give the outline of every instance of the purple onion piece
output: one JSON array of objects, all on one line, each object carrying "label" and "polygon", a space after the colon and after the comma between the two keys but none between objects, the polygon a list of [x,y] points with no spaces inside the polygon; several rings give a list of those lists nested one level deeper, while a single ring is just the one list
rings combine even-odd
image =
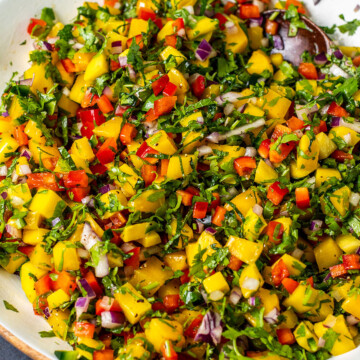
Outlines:
[{"label": "purple onion piece", "polygon": [[322,220],[312,220],[310,226],[310,230],[314,231],[318,231],[319,230],[322,228],[323,222]]},{"label": "purple onion piece", "polygon": [[338,48],[334,53],[334,55],[337,59],[341,60],[342,59],[344,55],[342,53]]},{"label": "purple onion piece", "polygon": [[209,343],[211,342],[218,346],[221,340],[221,336],[223,329],[221,321],[221,317],[219,313],[210,311],[208,311],[205,315],[195,336],[194,341],[201,341]]},{"label": "purple onion piece", "polygon": [[101,194],[105,194],[111,190],[111,186],[112,185],[108,184],[106,185],[105,185],[99,189],[99,191]]},{"label": "purple onion piece", "polygon": [[96,294],[95,292],[86,279],[80,279],[78,282],[78,286],[81,292],[81,288],[82,289],[85,291],[86,295],[87,298],[92,299],[96,298]]},{"label": "purple onion piece", "polygon": [[250,297],[248,300],[249,305],[251,306],[255,306],[256,304],[256,297],[252,296],[254,297]]},{"label": "purple onion piece", "polygon": [[21,155],[25,157],[26,157],[27,160],[30,160],[31,156],[29,152],[26,150],[25,149]]},{"label": "purple onion piece", "polygon": [[10,114],[6,111],[7,112],[3,112],[2,115],[4,117],[8,117],[9,115]]},{"label": "purple onion piece", "polygon": [[331,127],[336,127],[340,125],[341,118],[339,117],[333,117],[331,123]]},{"label": "purple onion piece", "polygon": [[125,322],[125,318],[123,313],[121,312],[107,311],[105,311],[101,313],[101,324],[103,328],[112,329],[116,328],[120,326]]},{"label": "purple onion piece", "polygon": [[47,50],[52,52],[53,50],[53,48],[51,44],[46,41],[43,41],[43,44]]},{"label": "purple onion piece", "polygon": [[356,254],[360,255],[360,247],[356,250]]},{"label": "purple onion piece", "polygon": [[6,199],[8,195],[7,192],[3,192],[2,191],[1,196],[4,200]]},{"label": "purple onion piece", "polygon": [[326,78],[326,74],[319,72],[318,79],[319,80],[324,80]]},{"label": "purple onion piece", "polygon": [[331,277],[331,276],[330,272],[329,274],[327,274],[323,281],[323,282],[327,282]]},{"label": "purple onion piece", "polygon": [[280,35],[273,35],[274,48],[278,50],[283,50],[284,48],[284,44],[282,39]]},{"label": "purple onion piece", "polygon": [[52,225],[53,227],[61,221],[59,217],[56,218],[52,220]]},{"label": "purple onion piece", "polygon": [[205,231],[212,235],[215,235],[216,234],[216,230],[211,227],[209,227],[205,229]]},{"label": "purple onion piece", "polygon": [[318,65],[323,65],[327,63],[328,61],[326,56],[325,53],[321,53],[321,54],[316,55],[314,59],[314,62]]},{"label": "purple onion piece", "polygon": [[196,219],[196,223],[197,227],[196,232],[200,234],[201,233],[203,232],[204,228],[204,224],[201,222],[197,220]]},{"label": "purple onion piece", "polygon": [[111,45],[113,47],[123,46],[122,45],[122,41],[120,40],[118,41],[113,41]]},{"label": "purple onion piece", "polygon": [[49,318],[51,314],[50,315],[50,311],[48,307],[46,307],[43,311],[44,314],[46,318]]},{"label": "purple onion piece", "polygon": [[75,305],[76,311],[76,315],[77,319],[85,312],[87,312],[90,301],[91,300],[87,297],[79,297],[76,302]]},{"label": "purple onion piece", "polygon": [[250,18],[249,21],[250,23],[250,27],[255,26],[260,26],[261,28],[264,19],[263,16],[258,17],[260,18]]}]

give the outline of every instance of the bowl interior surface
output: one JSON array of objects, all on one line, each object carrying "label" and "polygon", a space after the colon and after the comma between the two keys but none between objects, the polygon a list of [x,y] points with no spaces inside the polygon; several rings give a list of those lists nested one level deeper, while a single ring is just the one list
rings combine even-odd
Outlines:
[{"label": "bowl interior surface", "polygon": [[[26,31],[27,26],[31,17],[39,17],[43,7],[53,7],[58,20],[66,23],[76,16],[76,7],[81,5],[83,1],[75,0],[0,0],[0,47],[0,91],[2,92],[12,73],[18,70],[19,76],[29,67],[28,60],[28,53],[33,49],[32,42]],[[62,340],[55,338],[41,338],[38,332],[52,330],[43,318],[34,315],[32,307],[22,291],[19,278],[0,269],[0,324],[13,334],[20,340],[50,359],[55,359],[54,350],[71,350],[70,346]],[[360,16],[354,9],[356,5],[360,4],[359,0],[323,0],[315,7],[312,0],[304,0],[310,12],[312,19],[320,26],[331,26],[335,23],[340,24],[344,22],[338,18],[340,14],[344,14],[346,20],[351,20]],[[340,44],[351,46],[360,46],[360,28],[352,38],[338,32],[336,38]],[[333,358],[337,360],[354,360],[360,358],[360,347],[352,352]],[[19,312],[6,310],[3,299],[13,305]],[[25,39],[26,45],[20,45]]]}]

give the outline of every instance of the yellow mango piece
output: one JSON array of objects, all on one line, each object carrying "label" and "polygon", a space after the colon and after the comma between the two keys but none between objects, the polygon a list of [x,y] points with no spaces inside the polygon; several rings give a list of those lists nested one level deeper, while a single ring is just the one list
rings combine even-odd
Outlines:
[{"label": "yellow mango piece", "polygon": [[53,251],[54,266],[56,271],[74,271],[79,270],[80,266],[80,259],[77,253],[77,249],[74,244],[70,241],[60,241],[54,246]]},{"label": "yellow mango piece", "polygon": [[143,164],[143,160],[136,155],[136,152],[141,145],[141,142],[139,141],[132,141],[127,147],[129,154],[130,154],[129,157],[132,163],[136,169],[140,169]]},{"label": "yellow mango piece", "polygon": [[157,34],[157,42],[159,42],[164,41],[166,36],[174,34],[173,23],[175,22],[170,20],[171,21],[167,21],[160,31]]},{"label": "yellow mango piece", "polygon": [[276,67],[279,67],[283,61],[283,57],[281,53],[275,53],[270,55],[271,61]]},{"label": "yellow mango piece", "polygon": [[360,295],[359,295],[355,293],[351,296],[347,297],[342,304],[342,309],[348,313],[356,317],[356,318],[360,318]]},{"label": "yellow mango piece", "polygon": [[180,286],[181,284],[179,279],[173,279],[161,287],[158,291],[158,297],[162,299],[169,295],[178,295],[180,291]]},{"label": "yellow mango piece", "polygon": [[64,290],[60,289],[58,290],[57,290],[53,293],[47,297],[48,304],[50,309],[53,309],[58,308],[64,303],[70,301],[70,297]]},{"label": "yellow mango piece", "polygon": [[306,350],[313,353],[317,351],[318,349],[318,338],[315,334],[314,332],[314,328],[313,324],[309,321],[302,321],[296,328],[294,332],[294,335],[296,340],[298,344]]},{"label": "yellow mango piece", "polygon": [[27,261],[27,257],[24,255],[20,253],[12,253],[14,254],[9,254],[9,258],[7,263],[5,266],[5,261],[0,265],[8,272],[12,274],[14,274],[19,268],[19,267]]},{"label": "yellow mango piece", "polygon": [[203,281],[203,285],[207,293],[211,295],[212,293],[216,291],[220,291],[224,294],[225,294],[230,291],[230,288],[226,280],[223,275],[220,271],[219,271],[214,274],[208,277]]},{"label": "yellow mango piece", "polygon": [[18,145],[17,141],[13,138],[12,138],[10,134],[3,134],[1,135],[0,144],[0,163],[5,162],[10,156],[6,155],[16,151],[19,145]]},{"label": "yellow mango piece", "polygon": [[62,95],[57,105],[58,105],[59,108],[67,112],[69,117],[75,117],[79,106],[77,103],[69,99],[68,97],[63,94]]},{"label": "yellow mango piece", "polygon": [[99,200],[104,208],[104,212],[101,216],[102,219],[106,219],[109,218],[115,213],[122,210],[127,204],[127,200],[124,194],[119,190],[110,190],[110,191],[100,196]]},{"label": "yellow mango piece", "polygon": [[188,268],[187,259],[185,251],[179,251],[177,252],[176,252],[165,255],[164,260],[165,265],[169,266],[174,272],[179,270],[182,271],[186,270]]},{"label": "yellow mango piece", "polygon": [[275,308],[279,310],[280,310],[279,298],[277,294],[267,289],[261,288],[258,293],[259,296],[262,304],[265,310],[264,309],[264,314],[265,316],[269,313]]},{"label": "yellow mango piece", "polygon": [[358,248],[359,246],[360,248],[360,240],[354,237],[353,235],[349,234],[343,234],[336,237],[336,244],[339,246],[342,251],[348,254],[355,253]]},{"label": "yellow mango piece", "polygon": [[315,185],[317,188],[321,186],[324,182],[332,178],[335,178],[341,180],[341,176],[340,172],[336,169],[323,168],[319,168],[316,170],[315,179]]},{"label": "yellow mango piece", "polygon": [[74,73],[68,73],[65,69],[61,62],[56,63],[56,67],[58,70],[60,74],[62,81],[62,82],[67,88],[71,88],[72,84],[73,85],[75,78],[75,77]]},{"label": "yellow mango piece", "polygon": [[353,280],[351,280],[344,283],[340,283],[332,286],[331,289],[331,295],[336,301],[340,301],[348,296],[348,292],[350,291],[353,286]]},{"label": "yellow mango piece", "polygon": [[334,207],[336,211],[337,212],[332,212],[332,210],[329,212],[325,204],[324,196],[323,195],[320,199],[321,206],[323,213],[332,216],[336,216],[339,214],[344,217],[346,213],[349,209],[350,205],[349,199],[351,194],[351,190],[346,186],[345,186],[338,189],[331,193],[328,193],[325,195],[330,201]]},{"label": "yellow mango piece", "polygon": [[196,156],[194,155],[190,155],[186,154],[184,155],[172,156],[170,159],[167,172],[167,178],[174,180],[184,177],[192,172],[196,167]]},{"label": "yellow mango piece", "polygon": [[163,61],[167,60],[170,56],[173,56],[175,59],[177,66],[181,64],[182,62],[186,60],[186,58],[181,52],[174,48],[170,46],[167,46],[159,55],[161,60]]},{"label": "yellow mango piece", "polygon": [[179,95],[184,94],[190,89],[189,85],[187,81],[181,72],[174,68],[173,68],[171,69],[170,69],[167,75],[169,76],[169,81],[176,85],[177,89],[175,95]]},{"label": "yellow mango piece", "polygon": [[[188,242],[193,239],[194,235],[193,231],[189,225],[188,224],[184,224],[181,229],[181,236],[179,237],[179,241],[177,247],[177,248],[181,249],[183,246],[183,242],[189,243]],[[178,224],[175,218],[170,222],[171,234],[170,232],[171,237],[175,236],[177,229]]]},{"label": "yellow mango piece", "polygon": [[271,89],[267,89],[267,93],[265,94],[257,100],[256,105],[266,111],[267,111],[267,118],[270,119],[277,119],[275,118],[284,119],[291,105],[291,101],[285,97],[280,96],[280,95]]},{"label": "yellow mango piece", "polygon": [[19,99],[15,94],[12,99],[11,104],[8,110],[9,116],[12,121],[12,123],[17,124],[19,123],[15,120],[24,114],[24,111],[20,104]]},{"label": "yellow mango piece", "polygon": [[45,250],[46,243],[41,243],[37,244],[32,252],[29,257],[31,263],[38,268],[43,269],[48,271],[52,270],[53,266],[52,265],[52,258],[51,254],[48,254]]},{"label": "yellow mango piece", "polygon": [[86,161],[92,161],[96,158],[90,144],[89,140],[85,137],[83,137],[83,138],[75,140],[71,148],[72,154],[75,154],[81,158]]},{"label": "yellow mango piece", "polygon": [[105,346],[101,341],[89,338],[83,337],[79,338],[78,339],[78,344],[83,346],[84,344],[85,348],[75,347],[75,349],[79,356],[80,356],[89,360],[94,360],[93,353],[96,350],[100,350],[104,349]]},{"label": "yellow mango piece", "polygon": [[[200,146],[201,140],[203,136],[202,132],[186,131],[182,133],[183,139],[183,144],[184,148],[183,153],[191,153],[191,151],[195,148]],[[199,112],[197,112],[187,116],[180,121],[181,126],[186,127],[193,121],[196,122],[198,118],[202,118],[202,114],[199,110]]]},{"label": "yellow mango piece", "polygon": [[315,248],[314,251],[315,256],[320,272],[327,270],[331,266],[338,264],[340,261],[339,259],[343,252],[332,238],[328,237],[328,238],[319,243]]},{"label": "yellow mango piece", "polygon": [[160,130],[160,131],[156,133],[146,140],[146,143],[152,148],[158,151],[163,154],[168,155],[172,155],[177,152],[177,147],[173,139],[169,137],[169,136],[164,130]]},{"label": "yellow mango piece", "polygon": [[50,231],[47,229],[35,229],[31,230],[29,229],[25,229],[23,232],[23,242],[30,245],[36,245],[42,242],[44,238],[44,236]]},{"label": "yellow mango piece", "polygon": [[296,165],[298,169],[302,169],[303,170],[309,174],[317,168],[319,155],[320,147],[319,143],[317,139],[310,139],[307,133],[301,137],[298,148],[297,159]]},{"label": "yellow mango piece", "polygon": [[234,236],[230,236],[225,246],[229,248],[229,252],[234,256],[244,262],[248,264],[256,262],[260,256],[262,252],[263,248],[263,244],[254,242]]},{"label": "yellow mango piece", "polygon": [[264,283],[264,281],[255,263],[246,266],[242,272],[239,281],[239,285],[241,289],[242,293],[245,298],[249,298],[261,288]]},{"label": "yellow mango piece", "polygon": [[99,53],[99,54],[93,57],[89,63],[85,71],[84,76],[84,81],[87,82],[91,82],[102,75],[103,75],[109,71],[108,61],[105,54],[103,53]]},{"label": "yellow mango piece", "polygon": [[218,84],[213,84],[205,88],[204,92],[202,96],[202,98],[212,98],[213,96],[216,97],[220,95],[220,85]]},{"label": "yellow mango piece", "polygon": [[147,21],[140,19],[133,18],[131,21],[130,25],[130,29],[128,34],[128,38],[132,38],[143,33],[145,33],[145,35],[148,31],[148,21]]},{"label": "yellow mango piece", "polygon": [[318,81],[314,80],[303,79],[296,82],[296,91],[305,91],[313,95],[315,95],[317,91],[317,82]]},{"label": "yellow mango piece", "polygon": [[41,130],[33,120],[29,120],[26,125],[24,131],[27,136],[34,139],[37,141],[42,141],[43,137],[43,134]]},{"label": "yellow mango piece", "polygon": [[284,318],[284,320],[277,326],[280,328],[288,328],[292,329],[295,328],[298,323],[298,319],[294,311],[292,310],[287,310],[281,313],[281,314]]},{"label": "yellow mango piece", "polygon": [[[233,162],[236,158],[243,156],[244,156],[246,150],[243,147],[230,145],[224,145],[212,144],[212,143],[208,145],[214,150],[222,151],[226,154],[219,162],[220,166],[225,164],[231,161]],[[212,154],[208,156],[213,156],[213,154]]]},{"label": "yellow mango piece", "polygon": [[118,138],[120,134],[121,128],[122,122],[123,124],[123,119],[120,117],[115,117],[96,127],[93,131],[93,133],[97,136],[101,136],[106,138],[115,137],[113,138]]},{"label": "yellow mango piece", "polygon": [[48,273],[48,271],[47,270],[41,269],[35,266],[30,262],[28,262],[23,264],[20,271],[20,275],[21,285],[24,292],[31,304],[32,303],[34,302],[37,296],[34,286],[35,286],[35,280],[33,276],[37,279],[39,279]]},{"label": "yellow mango piece", "polygon": [[115,42],[121,42],[122,50],[125,50],[127,45],[126,42],[127,42],[127,38],[124,36],[119,34],[114,31],[111,31],[106,34],[107,44],[105,50],[106,54],[109,55],[111,54],[112,47],[112,43]]},{"label": "yellow mango piece", "polygon": [[343,126],[339,126],[331,129],[329,133],[329,138],[332,139],[338,137],[339,137],[346,142],[350,146],[355,146],[360,140],[360,134],[359,134],[353,130]]},{"label": "yellow mango piece", "polygon": [[115,180],[115,183],[119,186],[120,186],[123,192],[126,197],[130,197],[136,194],[136,188],[135,188],[137,183],[140,178],[136,172],[128,165],[124,164],[119,167],[121,174],[117,176],[117,180]]},{"label": "yellow mango piece", "polygon": [[24,79],[33,79],[33,82],[31,88],[30,86],[31,91],[35,93],[36,95],[37,91],[38,91],[42,93],[47,93],[54,85],[52,78],[50,76],[46,77],[46,69],[47,63],[43,63],[39,64],[35,63],[31,66],[31,68],[25,71],[24,75]]},{"label": "yellow mango piece", "polygon": [[12,206],[17,209],[21,210],[24,204],[30,201],[32,198],[30,190],[27,184],[23,184],[13,185],[7,189],[8,199],[9,200],[10,200]]},{"label": "yellow mango piece", "polygon": [[196,0],[172,0],[170,1],[173,9],[180,9],[186,6],[194,6],[196,4]]},{"label": "yellow mango piece", "polygon": [[252,208],[247,212],[243,226],[243,233],[246,239],[253,241],[257,239],[265,228],[267,224],[265,220],[262,215],[260,216],[259,216],[255,213],[254,212]]},{"label": "yellow mango piece", "polygon": [[[28,212],[25,218],[24,219],[26,223],[24,229],[30,230],[34,230],[38,229],[43,219],[42,215],[36,212],[28,211]],[[24,237],[24,232],[23,235]]]},{"label": "yellow mango piece", "polygon": [[264,183],[270,185],[277,180],[278,176],[278,173],[271,167],[262,160],[260,160],[258,164],[256,169],[254,182],[260,184]]},{"label": "yellow mango piece", "polygon": [[224,30],[225,34],[226,50],[231,50],[234,54],[238,53],[242,53],[246,50],[248,43],[248,39],[245,33],[239,25],[240,19],[234,15],[230,15],[229,17],[232,22],[233,22],[236,29],[236,31],[230,31],[227,29]]},{"label": "yellow mango piece", "polygon": [[[251,209],[252,209],[255,204],[261,204],[261,198],[260,198],[258,193],[256,187],[250,187],[250,188],[236,196],[230,201],[244,217],[246,216],[247,212]],[[227,203],[224,206],[227,211],[231,211],[234,207]]]},{"label": "yellow mango piece", "polygon": [[130,207],[130,211],[139,211],[144,212],[155,213],[165,202],[165,192],[161,190],[145,190],[142,194],[134,199],[129,201],[128,206]]},{"label": "yellow mango piece", "polygon": [[39,142],[33,139],[29,139],[29,149],[36,164],[39,164],[41,158],[41,160],[48,158],[60,158],[60,154],[56,145],[50,146],[44,145],[43,141]]},{"label": "yellow mango piece", "polygon": [[328,135],[323,132],[321,132],[315,136],[319,144],[319,159],[321,160],[326,158],[330,156],[332,152],[334,152],[337,148],[336,144],[328,137]]},{"label": "yellow mango piece", "polygon": [[263,38],[263,28],[259,26],[255,26],[253,27],[249,27],[248,30],[248,35],[250,43],[250,47],[252,50],[256,50],[260,48],[262,46],[261,41]]},{"label": "yellow mango piece", "polygon": [[152,231],[147,234],[146,234],[144,238],[137,240],[138,243],[147,248],[147,247],[151,247],[161,243],[161,238],[160,236],[157,232],[153,231]]},{"label": "yellow mango piece", "polygon": [[124,229],[125,230],[121,233],[121,237],[124,242],[136,241],[141,239],[145,237],[150,231],[151,230],[149,230],[153,223],[149,222],[144,222],[142,223],[134,224],[125,226]]},{"label": "yellow mango piece", "polygon": [[46,189],[39,188],[38,191],[33,198],[31,203],[29,207],[29,210],[37,212],[45,218],[47,219],[53,217],[55,214],[55,210],[61,212],[65,209],[66,205],[65,203],[54,191]]},{"label": "yellow mango piece", "polygon": [[114,294],[115,299],[117,300],[123,311],[125,316],[130,323],[133,324],[137,323],[141,317],[151,310],[151,305],[130,283],[126,283],[119,288],[117,293]]},{"label": "yellow mango piece", "polygon": [[62,339],[66,336],[68,329],[67,321],[71,312],[68,310],[60,311],[62,310],[57,310],[53,309],[50,314],[50,316],[47,320],[52,329],[56,336]]},{"label": "yellow mango piece", "polygon": [[318,304],[319,291],[313,288],[309,285],[304,283],[300,283],[300,284],[290,296],[283,301],[284,306],[288,307],[292,306],[297,313],[301,314],[312,310],[315,305]]},{"label": "yellow mango piece", "polygon": [[252,53],[252,54],[248,61],[247,66],[247,70],[249,74],[259,74],[259,75],[266,71],[271,73],[272,75],[273,71],[273,66],[272,66],[270,57],[267,55],[261,50],[257,50]]},{"label": "yellow mango piece", "polygon": [[310,312],[312,314],[307,316],[310,321],[314,322],[319,321],[323,321],[328,316],[333,314],[334,310],[334,302],[333,298],[329,295],[325,293],[320,293],[318,298],[318,302],[317,303]]},{"label": "yellow mango piece", "polygon": [[71,89],[69,97],[71,100],[79,104],[83,101],[87,88],[91,85],[92,81],[85,81],[84,74],[80,74],[76,79],[74,84]]},{"label": "yellow mango piece", "polygon": [[278,261],[273,264],[272,268],[274,268],[281,259],[285,264],[291,276],[299,276],[306,267],[306,265],[299,260],[287,254],[284,254]]},{"label": "yellow mango piece", "polygon": [[207,33],[212,32],[218,27],[218,20],[216,19],[211,19],[207,17],[200,19],[193,28],[187,28],[186,31],[187,36],[189,40],[192,40],[201,36]]}]

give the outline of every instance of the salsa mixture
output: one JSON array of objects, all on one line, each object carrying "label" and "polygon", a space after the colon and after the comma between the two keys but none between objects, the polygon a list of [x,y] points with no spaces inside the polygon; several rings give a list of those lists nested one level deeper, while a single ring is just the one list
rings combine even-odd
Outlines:
[{"label": "salsa mixture", "polygon": [[[289,37],[296,37],[304,27],[305,6],[297,0],[279,1],[270,16],[265,13],[270,1],[170,0],[134,0],[126,1],[106,0],[104,6],[89,2],[80,7],[74,21],[66,25],[55,20],[54,10],[44,7],[40,19],[31,19],[28,28],[34,46],[25,75],[13,74],[2,97],[0,124],[0,264],[8,273],[19,273],[23,290],[36,314],[45,318],[53,330],[39,333],[43,337],[57,336],[73,346],[74,351],[57,351],[56,356],[61,360],[163,359],[168,360],[215,359],[322,360],[351,351],[359,344],[360,294],[360,121],[360,48],[342,47],[314,55],[304,52],[297,67],[277,52],[285,47],[277,21],[281,16],[289,22]],[[357,19],[339,27],[339,31],[354,34],[359,23]],[[17,311],[12,305],[4,301],[7,309]]]}]

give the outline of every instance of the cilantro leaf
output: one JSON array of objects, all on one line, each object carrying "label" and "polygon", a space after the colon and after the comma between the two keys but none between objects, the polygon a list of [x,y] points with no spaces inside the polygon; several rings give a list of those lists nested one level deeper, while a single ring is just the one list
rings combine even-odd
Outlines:
[{"label": "cilantro leaf", "polygon": [[6,309],[11,311],[18,312],[19,312],[15,307],[5,300],[3,300],[4,305]]},{"label": "cilantro leaf", "polygon": [[[347,33],[351,36],[355,34],[357,30],[360,26],[360,20],[358,19],[354,19],[354,20],[346,22],[347,23],[339,26],[338,27],[338,28],[342,34]],[[343,14],[339,15],[339,16],[342,20],[346,21]]]}]

